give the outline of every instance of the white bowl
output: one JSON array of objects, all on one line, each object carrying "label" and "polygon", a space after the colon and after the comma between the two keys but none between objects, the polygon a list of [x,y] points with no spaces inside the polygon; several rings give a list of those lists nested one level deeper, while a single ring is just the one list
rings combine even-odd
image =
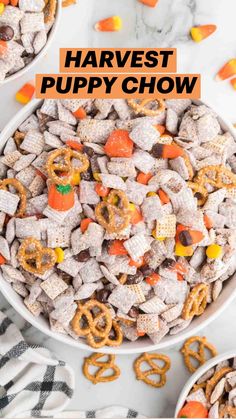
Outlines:
[{"label": "white bowl", "polygon": [[[119,348],[106,347],[102,348],[102,352],[106,353],[123,354],[139,353],[147,351],[158,350],[172,346],[177,344],[191,336],[196,334],[199,330],[207,326],[211,321],[215,320],[232,301],[236,295],[236,273],[232,279],[225,285],[221,294],[217,300],[208,307],[203,315],[194,319],[188,328],[177,335],[165,337],[159,344],[154,344],[147,338],[140,339],[135,342],[125,341]],[[30,313],[23,303],[22,299],[4,279],[0,276],[0,290],[5,297],[14,309],[31,324],[44,333],[57,340],[72,346],[86,350],[92,349],[81,339],[75,340],[69,336],[61,334],[51,331],[48,322],[43,316],[36,318]],[[11,137],[15,131],[19,126],[35,109],[39,107],[42,102],[41,100],[34,99],[18,113],[9,123],[2,132],[0,136],[0,153],[9,137]],[[229,131],[235,137],[234,129],[230,124],[221,118],[219,120],[223,129]],[[203,103],[199,101],[195,103]]]},{"label": "white bowl", "polygon": [[45,45],[42,49],[33,59],[30,63],[20,70],[13,74],[12,74],[4,79],[4,80],[0,82],[0,87],[7,83],[17,79],[32,69],[32,67],[38,63],[46,54],[54,38],[59,26],[61,16],[62,6],[62,0],[58,0],[57,2],[57,6],[54,23],[50,31],[49,30],[47,41]]},{"label": "white bowl", "polygon": [[203,365],[189,378],[180,394],[177,404],[175,412],[175,418],[177,418],[179,412],[184,405],[187,397],[195,383],[199,380],[200,377],[204,374],[210,369],[218,364],[223,361],[236,357],[236,350],[232,350],[219,355],[209,360]]}]

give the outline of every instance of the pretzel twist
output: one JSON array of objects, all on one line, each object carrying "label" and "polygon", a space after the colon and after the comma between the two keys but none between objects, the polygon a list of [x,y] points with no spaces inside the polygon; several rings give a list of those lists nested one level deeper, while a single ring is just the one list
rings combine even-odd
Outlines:
[{"label": "pretzel twist", "polygon": [[[107,360],[108,361],[99,361],[99,359],[104,357],[105,355],[101,353],[95,353],[90,356],[86,358],[85,359],[83,366],[83,372],[86,378],[92,382],[94,384],[96,384],[102,382],[110,382],[116,380],[120,375],[120,371],[119,367],[115,364],[115,355],[107,355]],[[94,374],[90,374],[90,366],[94,366],[94,367],[98,368]],[[103,376],[105,375],[104,374],[107,370],[111,370],[112,374]]]},{"label": "pretzel twist", "polygon": [[[56,150],[50,154],[47,160],[46,165],[47,172],[49,177],[55,184],[60,185],[66,185],[70,184],[74,175],[81,173],[87,170],[89,166],[89,162],[86,155],[77,151],[66,148],[62,148]],[[82,165],[78,167],[73,166],[72,158],[81,161]],[[63,162],[56,162],[56,159],[63,159]]]},{"label": "pretzel twist", "polygon": [[[77,335],[86,337],[88,343],[91,347],[96,348],[100,348],[106,345],[111,346],[118,346],[122,343],[123,335],[120,327],[117,322],[113,321],[109,310],[106,305],[98,301],[93,299],[88,301],[84,304],[78,304],[78,308],[74,317],[71,323],[72,328]],[[115,334],[114,338],[110,336],[113,330]]]},{"label": "pretzel twist", "polygon": [[[143,381],[147,384],[154,387],[159,388],[164,386],[166,382],[166,372],[170,369],[171,363],[169,357],[165,355],[152,353],[151,354],[145,353],[135,360],[134,365],[134,369],[136,374],[136,378]],[[142,363],[147,363],[151,368],[145,371],[142,371],[141,367]],[[159,381],[154,381],[148,377],[153,375],[156,375],[160,377]],[[156,364],[153,360],[161,360],[164,364],[162,367]]]},{"label": "pretzel twist", "polygon": [[56,254],[53,249],[48,248],[44,248],[40,242],[34,238],[30,237],[25,239],[20,246],[18,252],[18,259],[22,267],[27,271],[34,274],[39,274],[41,275],[54,266],[56,262],[57,258]]},{"label": "pretzel twist", "polygon": [[[197,369],[207,361],[206,357],[206,353],[205,350],[209,351],[212,357],[216,356],[217,352],[216,348],[212,344],[207,341],[206,337],[194,336],[188,339],[187,339],[183,346],[181,350],[182,354],[183,354],[185,363],[188,369],[191,373],[195,372]],[[198,344],[198,350],[194,351],[196,350],[191,349],[191,345],[197,342]],[[198,365],[196,366],[192,363],[191,359],[195,359],[197,361]]]},{"label": "pretzel twist", "polygon": [[[104,227],[109,233],[117,233],[121,231],[127,227],[129,223],[130,219],[130,213],[128,209],[129,202],[124,192],[119,190],[112,190],[109,194],[107,200],[101,202],[96,206],[95,210],[95,214],[98,221],[100,225]],[[116,199],[118,201],[116,204]]]}]

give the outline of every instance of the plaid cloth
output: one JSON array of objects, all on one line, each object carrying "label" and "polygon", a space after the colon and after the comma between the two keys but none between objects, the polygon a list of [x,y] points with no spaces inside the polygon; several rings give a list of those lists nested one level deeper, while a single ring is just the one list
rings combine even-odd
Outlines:
[{"label": "plaid cloth", "polygon": [[31,346],[27,344],[17,327],[0,310],[0,416],[8,418],[19,417],[54,417],[66,407],[72,398],[74,387],[74,374],[71,368],[64,362],[54,359],[48,349],[37,346]]},{"label": "plaid cloth", "polygon": [[61,412],[61,413],[57,415],[57,419],[65,418],[66,419],[85,419],[90,418],[109,419],[130,418],[145,419],[145,416],[139,414],[137,411],[123,407],[117,406],[113,406],[111,407],[110,407],[98,410],[83,411],[69,412]]}]

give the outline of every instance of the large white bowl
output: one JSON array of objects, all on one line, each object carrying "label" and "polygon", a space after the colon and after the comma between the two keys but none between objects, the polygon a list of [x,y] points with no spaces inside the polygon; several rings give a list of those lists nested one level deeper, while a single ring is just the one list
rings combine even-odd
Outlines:
[{"label": "large white bowl", "polygon": [[[236,295],[236,274],[225,286],[221,294],[217,300],[208,307],[203,315],[194,319],[188,328],[177,335],[165,337],[159,344],[154,344],[147,338],[142,338],[135,342],[125,341],[120,347],[116,348],[108,347],[102,348],[102,353],[112,353],[121,354],[138,353],[166,348],[177,344],[191,336],[196,334],[199,330],[207,326],[211,321],[215,320],[232,301]],[[18,313],[39,330],[51,337],[57,340],[75,347],[86,350],[92,349],[81,339],[75,340],[68,336],[51,331],[48,323],[43,316],[36,318],[30,313],[23,303],[22,299],[4,279],[0,276],[0,290],[11,305]],[[11,137],[20,124],[43,102],[35,99],[22,109],[9,123],[2,132],[0,136],[0,153],[9,137]],[[230,124],[221,118],[219,118],[222,128],[229,131],[235,137],[234,129]]]},{"label": "large white bowl", "polygon": [[176,407],[175,414],[175,418],[177,418],[179,412],[184,405],[187,397],[195,383],[198,381],[201,376],[207,372],[207,371],[221,362],[236,357],[236,350],[232,350],[219,355],[213,358],[208,361],[202,366],[189,378],[180,394]]},{"label": "large white bowl", "polygon": [[42,49],[33,59],[30,63],[20,70],[13,74],[12,74],[4,79],[0,84],[0,88],[7,83],[17,79],[32,69],[32,67],[38,63],[46,54],[57,32],[59,25],[61,16],[62,6],[62,0],[58,0],[57,2],[57,6],[54,23],[50,31],[49,30],[47,41],[45,45]]}]

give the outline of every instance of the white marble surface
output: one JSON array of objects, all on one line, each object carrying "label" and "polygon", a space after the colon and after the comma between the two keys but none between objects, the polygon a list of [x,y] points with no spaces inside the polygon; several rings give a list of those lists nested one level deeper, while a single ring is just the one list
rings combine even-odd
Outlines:
[{"label": "white marble surface", "polygon": [[[178,72],[197,72],[202,74],[202,97],[214,105],[217,110],[232,121],[236,123],[236,93],[230,86],[228,82],[218,83],[214,82],[214,75],[225,61],[235,56],[236,50],[235,13],[236,9],[235,0],[160,0],[157,9],[151,9],[144,7],[135,0],[78,0],[78,4],[63,11],[63,16],[60,29],[48,54],[32,72],[23,78],[0,88],[0,130],[7,123],[20,107],[14,100],[14,94],[24,82],[34,78],[34,72],[58,72],[58,47],[165,47],[169,46],[178,47]],[[132,368],[133,356],[119,356],[117,361],[121,368],[122,372],[121,378],[113,383],[94,386],[85,380],[81,372],[82,361],[85,353],[58,343],[48,338],[25,323],[0,296],[0,309],[6,310],[8,315],[21,327],[26,338],[32,343],[40,343],[52,349],[58,357],[67,361],[73,366],[77,376],[75,393],[69,409],[77,410],[99,408],[113,404],[121,404],[140,411],[145,415],[153,417],[171,417],[174,413],[174,409],[180,390],[189,376],[177,348],[164,352],[172,358],[172,368],[168,375],[168,381],[166,386],[160,390],[149,387],[135,380]],[[236,315],[235,304],[232,304],[223,315],[202,332],[222,352],[236,347],[235,327],[236,321]],[[92,28],[93,24],[99,19],[118,13],[123,18],[124,27],[121,32],[112,34],[96,33]],[[218,31],[212,37],[200,44],[194,44],[187,35],[192,24],[217,23]]]}]

